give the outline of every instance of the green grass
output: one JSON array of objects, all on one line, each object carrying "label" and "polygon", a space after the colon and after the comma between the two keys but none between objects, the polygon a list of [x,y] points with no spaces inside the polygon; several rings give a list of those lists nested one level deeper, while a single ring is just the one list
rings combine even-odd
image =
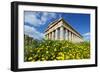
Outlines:
[{"label": "green grass", "polygon": [[80,59],[89,59],[90,57],[90,44],[89,42],[75,43],[70,42],[63,40],[62,41],[56,40],[45,40],[39,41],[31,39],[32,40],[28,39],[29,40],[28,42],[26,38],[25,40],[24,45],[24,61],[27,62],[42,61],[46,61],[61,60],[65,60]]}]

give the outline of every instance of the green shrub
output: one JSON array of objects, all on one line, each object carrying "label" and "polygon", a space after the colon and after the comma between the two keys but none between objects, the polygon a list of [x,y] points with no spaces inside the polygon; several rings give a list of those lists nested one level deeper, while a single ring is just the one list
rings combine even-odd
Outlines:
[{"label": "green shrub", "polygon": [[[36,40],[31,40],[33,41],[29,42],[29,44],[24,43],[24,60],[25,62],[29,61],[33,62],[31,61],[35,62],[33,61],[45,61],[60,60],[65,60],[80,59],[86,59],[90,58],[90,43],[88,42],[77,43],[73,43],[63,40],[62,41],[56,40],[44,40],[40,41]],[[25,41],[27,41],[26,39]]]}]

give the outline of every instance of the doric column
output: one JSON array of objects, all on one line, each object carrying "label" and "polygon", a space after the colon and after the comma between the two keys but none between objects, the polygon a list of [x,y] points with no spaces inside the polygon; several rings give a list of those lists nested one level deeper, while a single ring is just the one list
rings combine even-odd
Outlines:
[{"label": "doric column", "polygon": [[77,42],[77,36],[75,34],[75,42]]},{"label": "doric column", "polygon": [[68,40],[68,30],[66,28],[65,33],[65,39]]},{"label": "doric column", "polygon": [[70,32],[68,30],[68,40],[70,40]]},{"label": "doric column", "polygon": [[69,41],[71,41],[71,32],[69,30]]},{"label": "doric column", "polygon": [[75,33],[74,35],[74,43],[75,41]]},{"label": "doric column", "polygon": [[52,32],[50,33],[51,35],[51,37],[50,35],[52,41]]},{"label": "doric column", "polygon": [[62,27],[60,27],[60,40],[63,40],[64,38],[64,28]]},{"label": "doric column", "polygon": [[55,40],[58,40],[58,29],[56,29],[55,32]]},{"label": "doric column", "polygon": [[47,38],[49,39],[49,33]]},{"label": "doric column", "polygon": [[51,39],[51,31],[49,34],[49,39]]},{"label": "doric column", "polygon": [[78,39],[78,43],[79,41],[79,37],[77,37]]},{"label": "doric column", "polygon": [[78,38],[78,42],[80,42],[79,37],[76,38]]},{"label": "doric column", "polygon": [[52,40],[54,40],[54,31],[52,31]]},{"label": "doric column", "polygon": [[50,33],[48,33],[48,37],[50,40]]},{"label": "doric column", "polygon": [[78,42],[78,37],[76,35],[76,42]]},{"label": "doric column", "polygon": [[72,43],[73,41],[73,32],[71,38],[72,36]]},{"label": "doric column", "polygon": [[48,34],[46,34],[46,38],[48,39]]},{"label": "doric column", "polygon": [[77,36],[75,34],[75,42],[77,42]]},{"label": "doric column", "polygon": [[79,37],[79,42],[81,42],[81,39]]},{"label": "doric column", "polygon": [[49,32],[48,34],[48,40],[49,38]]},{"label": "doric column", "polygon": [[52,33],[50,31],[50,39],[52,39]]},{"label": "doric column", "polygon": [[75,42],[75,34],[73,34],[73,42]]}]

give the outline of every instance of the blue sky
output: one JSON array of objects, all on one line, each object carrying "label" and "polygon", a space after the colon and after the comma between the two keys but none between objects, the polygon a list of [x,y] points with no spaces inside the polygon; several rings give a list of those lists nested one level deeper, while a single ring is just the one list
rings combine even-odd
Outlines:
[{"label": "blue sky", "polygon": [[36,39],[40,39],[44,38],[44,30],[46,29],[50,22],[51,22],[62,17],[63,19],[67,22],[75,29],[83,36],[85,40],[90,40],[90,14],[85,14],[79,13],[81,14],[77,13],[62,13],[48,12],[39,12],[29,11],[25,11],[24,14],[24,32],[25,34],[30,36],[31,37],[35,38]]}]

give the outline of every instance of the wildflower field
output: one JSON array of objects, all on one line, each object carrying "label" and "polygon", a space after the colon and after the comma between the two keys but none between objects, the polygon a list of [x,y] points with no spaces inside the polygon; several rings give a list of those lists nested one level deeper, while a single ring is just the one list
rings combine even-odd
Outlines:
[{"label": "wildflower field", "polygon": [[80,59],[89,59],[90,57],[90,44],[89,42],[75,43],[70,42],[63,40],[62,41],[56,40],[46,40],[38,41],[40,40],[35,40],[26,36],[25,35],[24,44],[24,61],[27,62],[43,61],[47,61],[60,60],[65,60]]}]

